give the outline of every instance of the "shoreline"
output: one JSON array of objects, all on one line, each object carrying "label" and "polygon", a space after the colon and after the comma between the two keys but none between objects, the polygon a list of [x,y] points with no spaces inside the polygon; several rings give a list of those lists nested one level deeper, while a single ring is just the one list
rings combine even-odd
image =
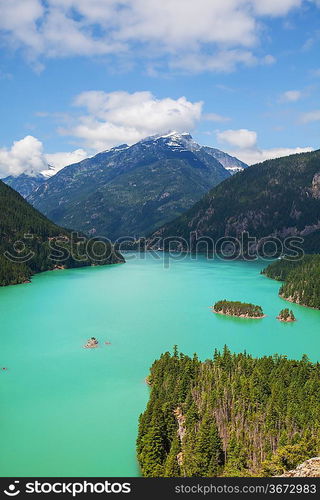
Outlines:
[{"label": "shoreline", "polygon": [[280,294],[277,295],[282,299],[286,301],[303,307],[317,311],[319,311],[320,309],[297,302],[291,299],[293,298],[289,297],[291,298],[287,298]]},{"label": "shoreline", "polygon": [[104,264],[91,264],[83,266],[67,267],[57,267],[50,269],[39,271],[32,273],[29,279],[20,282],[7,284],[0,285],[0,288],[3,288],[12,286],[16,286],[24,284],[32,284],[32,278],[37,275],[41,275],[41,274],[54,271],[69,270],[73,270],[86,268],[95,267],[100,267],[111,266],[120,264],[124,264],[127,262],[125,261],[121,261],[117,262]]},{"label": "shoreline", "polygon": [[[318,311],[320,310],[319,308],[314,307],[303,304],[293,300],[291,297],[286,297],[282,295],[278,292],[278,297],[279,297],[284,300],[293,304],[294,304],[310,309]],[[263,273],[259,273],[266,278],[276,282],[285,284],[286,283],[285,280],[282,280],[270,277]]]},{"label": "shoreline", "polygon": [[225,316],[234,317],[232,318],[249,319],[262,319],[266,317],[265,313],[261,316],[253,316],[241,315],[237,315],[226,313],[220,311],[216,311],[213,306],[209,306],[209,310],[210,308],[215,314],[219,314]]},{"label": "shoreline", "polygon": [[279,322],[288,323],[293,323],[297,321],[298,320],[290,319],[286,320],[282,319],[278,316],[276,318]]}]

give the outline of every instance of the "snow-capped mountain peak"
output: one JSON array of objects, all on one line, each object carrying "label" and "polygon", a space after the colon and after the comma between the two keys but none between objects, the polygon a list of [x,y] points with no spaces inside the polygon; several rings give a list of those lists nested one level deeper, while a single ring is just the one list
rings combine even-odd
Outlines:
[{"label": "snow-capped mountain peak", "polygon": [[203,152],[213,157],[232,175],[243,170],[248,166],[237,158],[234,157],[218,149],[207,146],[201,146],[195,141],[189,132],[178,132],[174,130],[163,134],[159,134],[150,136],[143,139],[133,146],[141,145],[148,148],[153,146],[160,145],[160,144],[177,152],[187,151],[196,152]]},{"label": "snow-capped mountain peak", "polygon": [[189,132],[178,132],[173,130],[164,134],[158,134],[147,137],[136,144],[144,144],[153,143],[153,144],[162,142],[166,146],[167,146],[176,150],[184,150],[195,151],[201,149],[200,145],[196,143],[192,137]]}]

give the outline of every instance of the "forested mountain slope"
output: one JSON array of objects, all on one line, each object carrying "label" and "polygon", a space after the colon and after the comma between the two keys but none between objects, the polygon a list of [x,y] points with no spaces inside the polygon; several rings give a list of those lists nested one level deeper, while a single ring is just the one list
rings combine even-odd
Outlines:
[{"label": "forested mountain slope", "polygon": [[[76,267],[90,265],[96,263],[110,264],[119,262],[123,262],[123,257],[110,247],[106,249],[105,258],[99,261],[87,256],[81,257],[86,245],[86,241],[76,246],[72,256],[69,250],[71,250],[70,241],[71,235],[69,231],[54,224],[30,205],[15,191],[0,181],[0,286],[21,283],[29,280],[32,274],[43,271],[53,269],[58,266],[69,267]],[[62,244],[64,255],[60,258]],[[7,252],[11,254],[11,258],[4,256]],[[15,245],[18,240],[22,243],[17,244],[15,250]],[[33,258],[24,258],[33,254]]]},{"label": "forested mountain slope", "polygon": [[239,237],[245,230],[253,237],[260,238],[275,236],[283,240],[288,236],[298,236],[304,238],[304,249],[309,252],[319,252],[320,246],[320,150],[313,152],[293,155],[273,160],[269,160],[246,169],[236,174],[215,187],[188,211],[181,216],[152,234],[148,239],[150,245],[159,238],[182,237],[189,241],[191,232],[195,236],[191,248],[195,245],[195,238],[208,236],[216,241],[220,238],[226,236]]},{"label": "forested mountain slope", "polygon": [[64,168],[30,195],[28,199],[34,206],[56,223],[83,231],[87,234],[107,236],[113,240],[119,237],[131,236],[144,236],[187,210],[211,188],[231,175],[214,156],[208,153],[187,134],[170,133],[164,136],[149,137],[131,146],[123,145]]}]

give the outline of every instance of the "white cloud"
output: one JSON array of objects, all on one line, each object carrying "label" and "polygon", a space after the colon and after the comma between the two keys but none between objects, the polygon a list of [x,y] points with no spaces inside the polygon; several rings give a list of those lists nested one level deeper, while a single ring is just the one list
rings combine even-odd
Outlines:
[{"label": "white cloud", "polygon": [[69,128],[61,128],[60,133],[78,138],[94,151],[101,151],[124,142],[132,144],[147,136],[159,133],[164,133],[174,129],[180,132],[191,131],[200,119],[202,111],[202,102],[193,103],[182,97],[175,100],[171,98],[156,99],[151,92],[146,91],[131,93],[120,91],[106,93],[102,91],[87,91],[78,95],[73,102],[75,106],[85,108],[88,113],[77,118],[75,125]]},{"label": "white cloud", "polygon": [[257,140],[257,134],[255,131],[251,131],[246,129],[241,129],[235,130],[229,129],[231,130],[226,130],[221,132],[217,132],[217,137],[218,141],[227,143],[229,145],[237,147],[241,149],[247,149],[255,147]]},{"label": "white cloud", "polygon": [[294,154],[299,153],[309,152],[315,149],[311,147],[297,147],[295,148],[283,148],[261,149],[256,148],[244,150],[246,149],[228,151],[229,154],[235,156],[249,165],[251,165],[262,162],[266,160],[271,159],[278,158]]},{"label": "white cloud", "polygon": [[280,100],[282,102],[295,102],[301,99],[302,96],[302,92],[298,90],[290,90],[286,91],[281,95]]},{"label": "white cloud", "polygon": [[34,175],[47,168],[47,163],[43,154],[43,145],[39,140],[32,136],[29,135],[24,138],[14,142],[10,149],[4,148],[0,148],[0,176],[3,177],[10,175],[16,176],[21,174],[23,172]]},{"label": "white cloud", "polygon": [[216,134],[218,141],[223,142],[230,145],[232,148],[225,151],[250,165],[270,159],[286,156],[297,153],[309,152],[315,149],[310,146],[306,147],[286,148],[280,148],[262,149],[258,146],[257,141],[258,137],[256,132],[245,129],[241,129],[237,130],[228,130],[220,132],[219,130]]},{"label": "white cloud", "polygon": [[56,152],[58,153],[45,154],[45,157],[48,164],[54,167],[54,170],[57,171],[68,165],[82,161],[84,159],[89,157],[89,154],[83,149],[79,149],[69,152]]},{"label": "white cloud", "polygon": [[318,121],[320,120],[320,109],[316,110],[315,110],[304,113],[301,115],[301,119],[302,123],[308,123]]},{"label": "white cloud", "polygon": [[[24,50],[29,60],[35,61],[40,57],[95,56],[110,54],[129,54],[133,58],[140,52],[140,56],[151,59],[167,55],[170,65],[189,70],[188,65],[191,60],[193,66],[190,70],[231,71],[238,63],[251,64],[258,60],[254,53],[254,49],[259,43],[264,31],[261,28],[261,19],[284,16],[292,9],[299,7],[308,0],[196,0],[128,0],[57,0],[9,0],[0,0],[1,15],[0,20],[0,28],[4,40],[14,48]],[[267,64],[271,64],[275,61],[272,55],[262,56],[262,61]]]},{"label": "white cloud", "polygon": [[222,49],[216,52],[211,55],[198,53],[199,52],[181,53],[177,56],[174,56],[171,61],[170,66],[175,69],[186,70],[193,73],[208,72],[230,72],[235,70],[236,66],[240,63],[246,66],[252,66],[257,64],[258,60],[250,50],[238,49]]},{"label": "white cloud", "polygon": [[206,113],[202,115],[202,119],[203,119],[207,121],[218,122],[225,122],[230,121],[230,118],[224,116],[216,113]]},{"label": "white cloud", "polygon": [[289,10],[295,7],[300,7],[303,2],[302,0],[253,0],[253,2],[256,12],[261,15],[279,16],[287,14]]},{"label": "white cloud", "polygon": [[[80,161],[89,156],[83,149],[79,149],[72,152],[59,152],[52,154],[45,154],[43,150],[43,145],[40,140],[30,135],[29,135],[20,140],[14,141],[11,148],[0,148],[0,179],[10,175],[17,176],[23,173],[34,176],[42,172],[51,175],[67,165]],[[53,166],[54,170],[48,170],[48,164]]]}]

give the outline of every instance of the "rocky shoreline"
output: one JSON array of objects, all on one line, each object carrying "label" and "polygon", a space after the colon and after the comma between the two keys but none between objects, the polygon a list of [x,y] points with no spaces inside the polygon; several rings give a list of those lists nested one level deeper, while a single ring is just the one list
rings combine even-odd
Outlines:
[{"label": "rocky shoreline", "polygon": [[284,319],[278,316],[277,315],[276,319],[281,322],[287,323],[291,323],[296,321],[295,319],[287,318],[289,319]]},{"label": "rocky shoreline", "polygon": [[289,308],[285,308],[281,310],[276,318],[278,321],[287,323],[291,323],[296,321],[296,318],[293,311],[288,309]]},{"label": "rocky shoreline", "polygon": [[240,315],[230,313],[226,312],[216,311],[212,305],[211,307],[208,307],[216,314],[218,314],[231,317],[245,319],[261,319],[266,317],[265,313],[261,316],[251,316],[242,314]]}]

